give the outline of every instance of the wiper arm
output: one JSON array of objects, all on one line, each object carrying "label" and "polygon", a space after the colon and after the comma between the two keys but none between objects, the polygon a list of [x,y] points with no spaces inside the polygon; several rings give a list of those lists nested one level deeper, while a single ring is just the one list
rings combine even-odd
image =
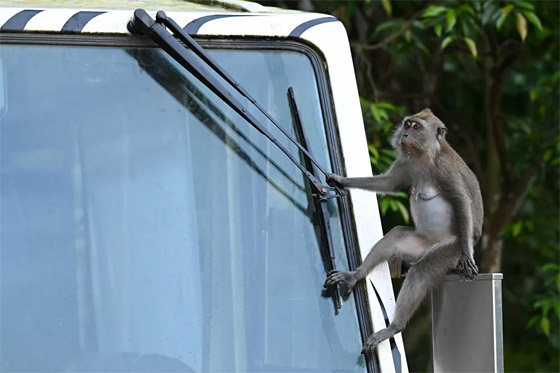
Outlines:
[{"label": "wiper arm", "polygon": [[[134,13],[134,18],[128,25],[129,31],[134,34],[147,35],[174,59],[185,68],[250,124],[279,148],[303,173],[309,180],[315,193],[322,199],[341,197],[339,189],[322,184],[316,176],[297,161],[293,155],[247,110],[239,100],[228,91],[227,87],[221,80],[216,78],[212,72],[217,73],[225,82],[253,104],[263,114],[293,143],[303,152],[306,156],[323,174],[328,175],[327,171],[294,139],[249,95],[241,85],[234,80],[208,55],[205,50],[179,26],[162,11],[158,11],[155,22],[144,9],[137,9]],[[167,31],[167,26],[179,39],[189,46],[194,53],[190,54],[186,48],[182,46],[180,42]]]}]

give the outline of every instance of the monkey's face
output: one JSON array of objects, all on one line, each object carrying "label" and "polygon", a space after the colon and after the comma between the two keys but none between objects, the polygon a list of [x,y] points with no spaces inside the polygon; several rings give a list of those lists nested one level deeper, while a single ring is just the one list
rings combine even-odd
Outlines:
[{"label": "monkey's face", "polygon": [[408,155],[415,154],[419,155],[423,154],[427,154],[431,156],[435,155],[440,149],[440,145],[439,140],[442,139],[445,133],[445,125],[432,113],[430,109],[425,109],[420,112],[411,116],[405,117],[394,133],[392,142],[395,149],[400,150]]}]

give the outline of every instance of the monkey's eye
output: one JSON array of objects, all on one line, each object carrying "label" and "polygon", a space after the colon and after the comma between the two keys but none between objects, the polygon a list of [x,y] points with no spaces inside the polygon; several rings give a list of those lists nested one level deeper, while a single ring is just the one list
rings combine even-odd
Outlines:
[{"label": "monkey's eye", "polygon": [[414,123],[412,127],[415,131],[416,130],[420,129],[420,125],[418,123]]},{"label": "monkey's eye", "polygon": [[411,125],[410,121],[405,121],[404,126],[405,129],[409,129],[411,126]]}]

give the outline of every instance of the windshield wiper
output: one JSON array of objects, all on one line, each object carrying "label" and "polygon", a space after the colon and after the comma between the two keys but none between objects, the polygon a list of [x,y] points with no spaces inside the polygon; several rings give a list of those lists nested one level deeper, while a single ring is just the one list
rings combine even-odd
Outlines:
[{"label": "windshield wiper", "polygon": [[[336,269],[335,261],[334,246],[331,232],[327,202],[328,203],[327,199],[314,198],[314,202],[320,224],[321,234],[325,243],[327,250],[323,255],[325,261],[326,273]],[[299,136],[302,146],[307,149],[309,142],[305,134],[297,105],[293,88],[291,86],[288,90],[288,99],[290,104],[290,108],[295,126]],[[323,291],[323,295],[327,297],[332,297],[336,314],[342,305],[339,285],[338,283],[328,288]],[[304,163],[307,170],[316,176],[316,170],[308,158],[304,158]]]},{"label": "windshield wiper", "polygon": [[[339,189],[321,183],[315,176],[296,160],[292,154],[258,121],[256,117],[243,107],[242,102],[230,93],[227,87],[221,80],[216,78],[213,73],[217,73],[230,87],[234,89],[250,102],[302,152],[324,175],[328,175],[327,171],[290,135],[272,118],[240,84],[233,79],[208,55],[206,51],[179,26],[162,11],[158,11],[154,21],[144,9],[137,9],[134,13],[134,19],[128,23],[128,30],[133,34],[146,35],[165,51],[257,130],[278,147],[303,173],[309,180],[315,193],[321,198],[328,199],[342,196]],[[188,53],[187,49],[171,34],[167,31],[166,26],[178,38],[187,45],[194,54]]]},{"label": "windshield wiper", "polygon": [[[307,148],[302,126],[293,95],[293,90],[290,90],[290,105],[296,126],[305,145],[301,144],[282,128],[266,110],[237,82],[232,78],[209,56],[206,51],[179,26],[162,11],[158,11],[154,21],[144,9],[137,9],[134,13],[134,19],[128,23],[128,29],[132,34],[147,35],[159,46],[257,130],[275,144],[308,179],[312,188],[312,192],[319,218],[321,231],[327,250],[324,257],[328,271],[335,269],[334,250],[327,205],[328,199],[340,197],[345,194],[337,187],[333,187],[321,184],[317,176],[317,170],[328,176],[327,171],[312,157]],[[250,102],[305,155],[305,166],[300,163],[267,129],[262,123],[245,108],[240,100],[229,92],[228,87],[233,89]],[[338,284],[327,294],[333,298],[336,314],[342,306]],[[189,52],[173,35],[183,42],[193,53]],[[214,74],[219,75],[223,81],[216,78]],[[168,32],[166,27],[174,34]]]}]

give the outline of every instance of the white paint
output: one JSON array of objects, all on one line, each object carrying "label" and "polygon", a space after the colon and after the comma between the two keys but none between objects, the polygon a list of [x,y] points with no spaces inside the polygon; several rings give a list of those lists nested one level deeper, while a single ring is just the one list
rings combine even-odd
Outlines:
[{"label": "white paint", "polygon": [[59,9],[56,11],[46,10],[39,13],[29,20],[25,27],[25,31],[60,31],[64,25],[73,15],[78,12],[74,9]]},{"label": "white paint", "polygon": [[251,12],[259,12],[266,13],[270,11],[265,7],[257,3],[243,0],[219,0],[220,3],[229,4],[233,5],[238,6]]},{"label": "white paint", "polygon": [[12,17],[19,12],[23,10],[24,9],[16,8],[0,8],[0,27],[1,27]]},{"label": "white paint", "polygon": [[[116,33],[128,33],[127,26],[128,20],[132,19],[132,12],[127,10],[114,10],[97,16],[90,20],[84,27],[81,33],[105,33],[107,29],[109,29]],[[151,16],[155,18],[155,12],[147,11]]]}]

